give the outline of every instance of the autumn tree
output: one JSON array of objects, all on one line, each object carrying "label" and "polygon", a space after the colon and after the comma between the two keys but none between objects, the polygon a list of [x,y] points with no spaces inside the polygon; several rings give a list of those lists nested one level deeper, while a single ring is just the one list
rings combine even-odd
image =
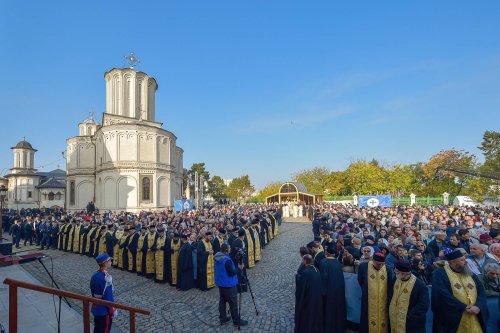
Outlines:
[{"label": "autumn tree", "polygon": [[267,185],[261,190],[259,192],[256,197],[256,199],[260,202],[264,202],[266,197],[270,196],[277,193],[281,187],[282,183],[278,182],[274,182]]},{"label": "autumn tree", "polygon": [[360,195],[382,193],[386,190],[385,181],[385,175],[382,169],[373,163],[369,163],[365,161],[356,161],[358,162],[351,163],[345,172],[345,184],[348,188],[350,193]]},{"label": "autumn tree", "polygon": [[304,184],[308,191],[314,193],[331,195],[336,194],[343,188],[341,176],[339,173],[333,173],[328,169],[324,167],[317,167],[310,169],[304,170],[298,173],[293,176],[293,180],[300,183]]},{"label": "autumn tree", "polygon": [[469,180],[470,176],[455,172],[447,169],[462,170],[472,170],[477,166],[476,157],[468,152],[460,150],[453,149],[447,150],[443,150],[431,157],[429,161],[421,166],[428,183],[427,194],[432,195],[439,196],[446,192],[453,196],[459,195],[467,186],[467,181]]}]

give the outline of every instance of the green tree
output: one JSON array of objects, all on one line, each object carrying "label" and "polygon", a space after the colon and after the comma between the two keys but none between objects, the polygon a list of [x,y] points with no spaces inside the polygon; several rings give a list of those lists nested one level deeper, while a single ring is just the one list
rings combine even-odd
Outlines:
[{"label": "green tree", "polygon": [[369,163],[365,161],[359,161],[357,162],[351,163],[345,172],[345,185],[348,187],[351,194],[365,195],[370,194],[382,193],[386,190],[385,177],[383,170],[373,163]]},{"label": "green tree", "polygon": [[293,176],[293,180],[300,183],[304,184],[308,191],[314,193],[319,194],[323,194],[332,195],[337,193],[342,186],[340,182],[339,184],[338,174],[334,174],[328,169],[324,167],[315,167],[315,168],[304,170],[298,173]]},{"label": "green tree", "polygon": [[204,161],[199,163],[193,163],[189,172],[194,178],[195,172],[199,172],[198,173],[199,176],[203,175],[204,179],[206,180],[210,179],[210,175],[208,171],[206,169]]},{"label": "green tree", "polygon": [[399,197],[403,195],[409,195],[411,191],[412,177],[411,171],[412,171],[410,166],[404,166],[397,164],[390,168],[383,171],[386,177],[385,192],[390,193],[395,197]]},{"label": "green tree", "polygon": [[240,201],[244,201],[248,199],[252,194],[255,190],[251,184],[250,179],[248,175],[243,176],[239,177],[233,179],[227,188],[228,197],[234,200]]},{"label": "green tree", "polygon": [[226,191],[227,187],[221,177],[214,175],[208,182],[208,194],[216,201],[218,201],[227,197]]}]

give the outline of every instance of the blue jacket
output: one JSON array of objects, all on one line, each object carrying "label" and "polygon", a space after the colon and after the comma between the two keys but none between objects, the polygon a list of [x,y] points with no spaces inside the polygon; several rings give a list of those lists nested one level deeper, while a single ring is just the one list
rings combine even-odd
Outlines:
[{"label": "blue jacket", "polygon": [[215,254],[214,258],[215,266],[214,264],[215,278],[215,284],[219,287],[223,287],[227,288],[236,286],[238,284],[238,280],[237,276],[238,270],[235,266],[229,255],[225,254],[221,252]]},{"label": "blue jacket", "polygon": [[[99,270],[92,275],[90,283],[90,287],[92,296],[107,301],[114,302],[113,292],[113,288],[111,276],[107,272]],[[105,316],[114,312],[114,308],[109,307],[100,305],[92,304],[91,311],[94,316]]]}]

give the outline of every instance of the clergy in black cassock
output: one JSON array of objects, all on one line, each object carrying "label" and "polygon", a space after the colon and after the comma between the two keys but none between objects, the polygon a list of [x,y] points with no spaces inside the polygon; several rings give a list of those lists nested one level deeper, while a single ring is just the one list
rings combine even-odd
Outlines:
[{"label": "clergy in black cassock", "polygon": [[295,303],[295,333],[307,333],[311,332],[318,333],[323,333],[323,313],[322,294],[323,290],[322,285],[321,276],[318,270],[314,267],[312,255],[305,255],[303,258],[304,269],[301,274],[297,276],[296,282]]},{"label": "clergy in black cassock", "polygon": [[344,333],[347,327],[347,313],[345,297],[345,283],[342,268],[342,266],[338,260],[334,258],[335,248],[335,244],[331,244],[326,249],[326,258],[321,260],[321,267],[320,271],[323,289],[324,332],[333,333]]},{"label": "clergy in black cassock", "polygon": [[187,240],[187,235],[181,235],[182,243],[183,243],[179,253],[177,275],[178,273],[177,283],[177,287],[181,290],[188,290],[195,287],[194,275],[193,271],[192,252],[192,248],[191,244]]},{"label": "clergy in black cassock", "polygon": [[214,254],[211,242],[212,236],[212,232],[206,232],[205,238],[199,241],[197,247],[197,280],[198,286],[200,290],[205,291],[215,286],[214,275],[214,263],[213,254]]},{"label": "clergy in black cassock", "polygon": [[106,251],[110,257],[114,257],[114,247],[117,243],[118,241],[115,235],[116,235],[116,230],[112,230],[114,229],[114,225],[113,224],[109,224],[107,225],[109,232],[105,234]]},{"label": "clergy in black cassock", "polygon": [[397,261],[395,267],[396,279],[393,280],[393,291],[390,302],[389,311],[390,324],[391,330],[395,332],[418,333],[426,333],[426,315],[430,305],[429,295],[428,290],[424,282],[411,273],[411,265],[409,261]]},{"label": "clergy in black cassock", "polygon": [[325,257],[325,256],[324,252],[319,249],[319,245],[314,241],[311,241],[311,242],[307,244],[307,247],[313,256],[314,260],[314,266],[319,270],[321,266],[321,262]]},{"label": "clergy in black cassock", "polygon": [[381,333],[386,332],[390,332],[388,315],[389,301],[391,297],[393,276],[392,272],[387,269],[385,263],[385,258],[384,253],[376,252],[371,261],[363,263],[359,266],[358,273],[358,281],[362,290],[360,323],[359,332],[361,333],[376,332]]},{"label": "clergy in black cassock", "polygon": [[220,248],[223,243],[224,245],[224,238],[226,234],[226,230],[225,229],[221,229],[218,231],[218,235],[214,238],[213,243],[213,252],[215,253],[220,252]]},{"label": "clergy in black cassock", "polygon": [[137,233],[135,229],[131,228],[129,232],[130,234],[129,241],[126,247],[127,247],[128,261],[128,271],[132,272],[136,272],[137,267],[136,266],[136,262],[138,247],[139,233]]},{"label": "clergy in black cassock", "polygon": [[449,265],[444,267],[439,268],[433,272],[432,281],[432,290],[433,332],[439,333],[450,332],[466,332],[471,333],[482,332],[486,333],[486,325],[488,318],[488,312],[484,290],[482,285],[476,276],[467,272],[465,266],[468,264],[459,249],[445,255]]}]

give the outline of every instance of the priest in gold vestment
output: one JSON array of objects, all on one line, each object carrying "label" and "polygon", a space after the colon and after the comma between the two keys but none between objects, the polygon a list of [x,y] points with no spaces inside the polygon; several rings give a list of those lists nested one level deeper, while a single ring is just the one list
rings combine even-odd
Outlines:
[{"label": "priest in gold vestment", "polygon": [[379,252],[375,252],[371,261],[363,263],[359,266],[358,275],[358,281],[362,289],[361,308],[361,313],[359,333],[389,333],[389,296],[391,295],[393,275],[387,268],[385,264],[385,255]]},{"label": "priest in gold vestment", "polygon": [[468,272],[466,259],[458,249],[445,255],[448,265],[437,269],[433,272],[432,279],[432,291],[433,331],[439,333],[444,332],[471,333],[486,333],[486,324],[488,320],[488,309],[486,303],[486,298],[482,284],[476,276]]},{"label": "priest in gold vestment", "polygon": [[426,315],[430,305],[429,295],[428,290],[424,282],[411,273],[411,265],[409,261],[404,260],[396,262],[395,267],[396,278],[393,285],[391,298],[389,308],[389,313],[391,333],[426,333]]}]

